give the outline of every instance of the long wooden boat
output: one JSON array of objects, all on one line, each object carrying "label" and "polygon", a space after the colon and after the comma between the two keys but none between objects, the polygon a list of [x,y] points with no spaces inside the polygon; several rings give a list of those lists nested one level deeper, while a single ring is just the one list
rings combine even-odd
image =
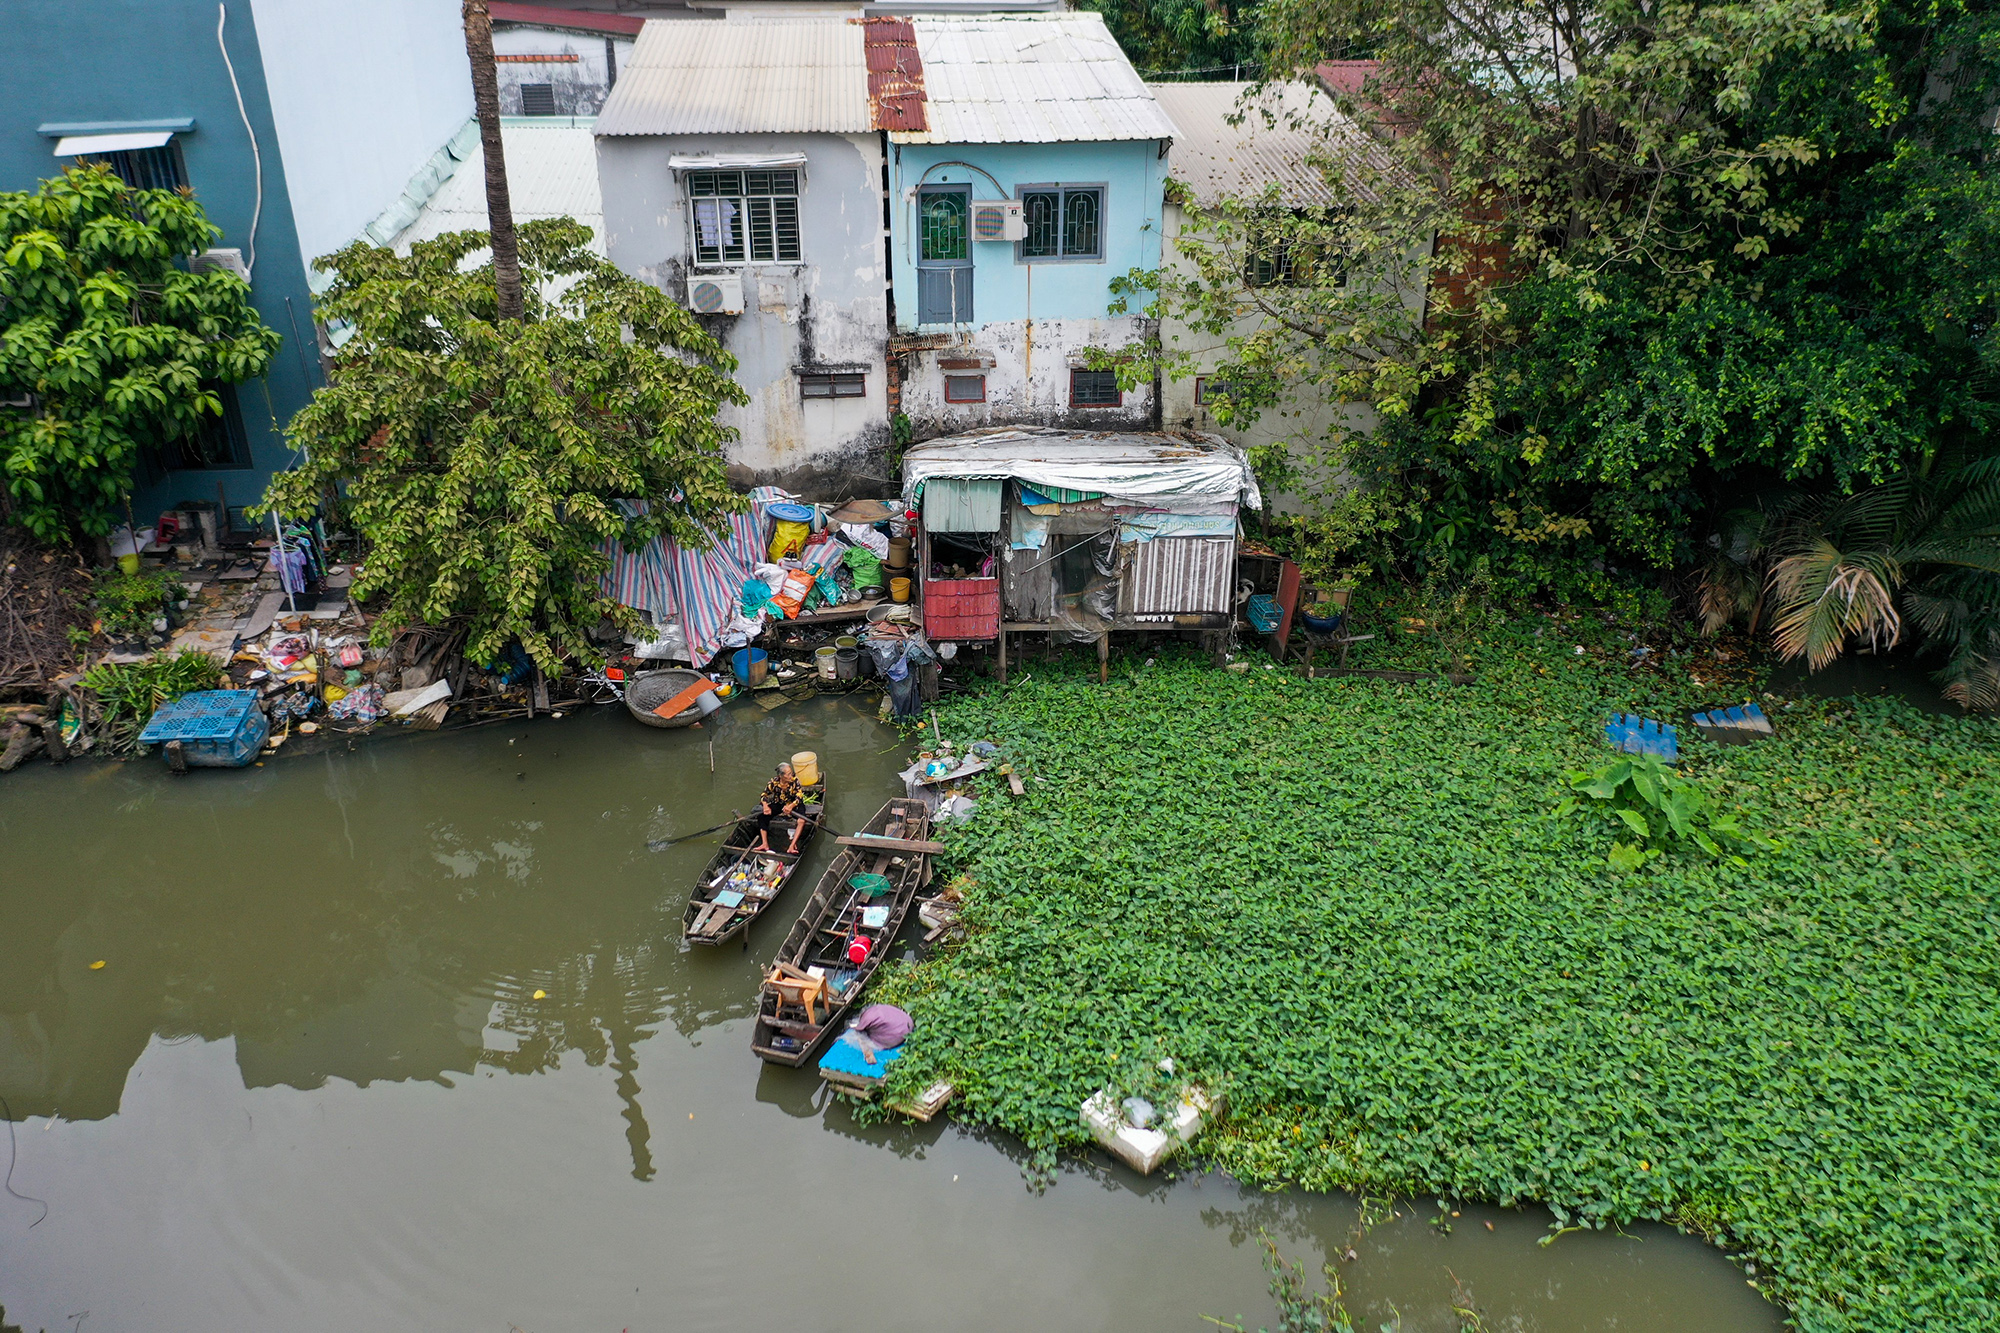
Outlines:
[{"label": "long wooden boat", "polygon": [[[826,779],[804,790],[805,800],[796,815],[773,818],[770,835],[773,851],[752,850],[759,836],[755,810],[734,826],[693,887],[684,915],[683,940],[696,944],[719,945],[739,936],[779,896],[809,852],[815,836],[825,819]],[[788,852],[794,822],[804,820],[796,852]]]},{"label": "long wooden boat", "polygon": [[[833,1036],[886,956],[920,888],[928,881],[929,853],[904,847],[845,846],[822,876],[811,899],[789,933],[763,986],[752,1036],[752,1050],[767,1062],[793,1067],[802,1066]],[[931,820],[922,800],[898,799],[883,806],[857,837],[926,846]],[[890,881],[889,891],[869,900],[849,883],[862,874],[880,874]],[[814,982],[824,982],[824,995],[809,1008],[793,1002],[800,983],[811,989]],[[857,965],[849,960],[848,947],[858,935],[871,942],[866,959]],[[864,918],[864,911],[872,906],[887,909]]]}]

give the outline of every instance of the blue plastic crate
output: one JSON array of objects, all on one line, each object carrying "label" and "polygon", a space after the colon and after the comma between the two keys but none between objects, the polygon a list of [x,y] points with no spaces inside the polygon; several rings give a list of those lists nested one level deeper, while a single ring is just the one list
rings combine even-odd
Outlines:
[{"label": "blue plastic crate", "polygon": [[246,690],[199,691],[159,707],[138,738],[142,744],[160,744],[179,740],[185,762],[192,766],[241,767],[254,759],[268,736],[268,721],[257,705],[257,692]]},{"label": "blue plastic crate", "polygon": [[1669,764],[1678,764],[1678,733],[1675,727],[1658,721],[1631,714],[1617,714],[1605,726],[1606,739],[1621,752],[1635,754],[1654,754]]}]

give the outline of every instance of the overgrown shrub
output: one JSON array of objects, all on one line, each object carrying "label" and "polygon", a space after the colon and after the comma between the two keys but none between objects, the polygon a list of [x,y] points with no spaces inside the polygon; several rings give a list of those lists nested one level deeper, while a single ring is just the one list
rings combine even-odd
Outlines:
[{"label": "overgrown shrub", "polygon": [[99,725],[114,752],[132,752],[139,748],[137,737],[159,706],[195,691],[222,688],[224,670],[203,652],[185,651],[177,655],[159,653],[141,662],[127,664],[101,663],[86,673],[82,685],[95,694],[101,711]]}]

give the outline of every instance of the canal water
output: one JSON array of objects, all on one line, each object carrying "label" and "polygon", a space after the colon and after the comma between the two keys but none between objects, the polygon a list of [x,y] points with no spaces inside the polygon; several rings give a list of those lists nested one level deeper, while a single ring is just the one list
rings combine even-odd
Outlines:
[{"label": "canal water", "polygon": [[[66,1333],[407,1329],[542,1333],[728,1329],[1207,1330],[1201,1316],[1275,1324],[1260,1265],[1262,1232],[1311,1271],[1347,1250],[1357,1215],[1352,1199],[1248,1190],[1219,1175],[1144,1180],[1099,1158],[1067,1163],[1043,1193],[1025,1186],[1018,1144],[952,1124],[861,1126],[809,1070],[765,1069],[746,1048],[761,965],[808,894],[798,883],[755,930],[747,950],[681,951],[680,911],[713,837],[654,854],[646,846],[745,809],[773,764],[798,750],[817,750],[829,777],[832,824],[853,830],[892,793],[909,745],[847,701],[817,700],[766,713],[741,702],[700,730],[648,731],[613,710],[458,732],[381,736],[352,747],[173,779],[157,761],[31,766],[0,780],[0,1088],[11,1121],[9,1192],[0,1193],[0,1302],[8,1325]],[[1454,1331],[1453,1293],[1468,1291],[1488,1330],[1775,1331],[1782,1319],[1718,1253],[1660,1226],[1539,1244],[1547,1214],[1468,1208],[1440,1235],[1428,1200],[1363,1237],[1344,1270],[1366,1327]],[[808,882],[834,852],[829,838],[812,854]]]}]

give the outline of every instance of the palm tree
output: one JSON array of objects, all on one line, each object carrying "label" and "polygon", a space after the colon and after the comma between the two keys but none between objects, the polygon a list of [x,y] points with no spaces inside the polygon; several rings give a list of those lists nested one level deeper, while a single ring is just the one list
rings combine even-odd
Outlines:
[{"label": "palm tree", "polygon": [[522,281],[501,136],[496,70],[487,0],[462,0],[462,16],[477,116],[480,126],[494,270],[498,318],[523,320],[524,316]]},{"label": "palm tree", "polygon": [[1927,650],[1944,653],[1944,694],[1967,707],[2000,707],[2000,455],[1923,474],[1901,476],[1847,496],[1800,502],[1765,532],[1774,639],[1781,659],[1805,658],[1811,670],[1820,670],[1858,640],[1880,649],[1896,647],[1913,621]]}]

